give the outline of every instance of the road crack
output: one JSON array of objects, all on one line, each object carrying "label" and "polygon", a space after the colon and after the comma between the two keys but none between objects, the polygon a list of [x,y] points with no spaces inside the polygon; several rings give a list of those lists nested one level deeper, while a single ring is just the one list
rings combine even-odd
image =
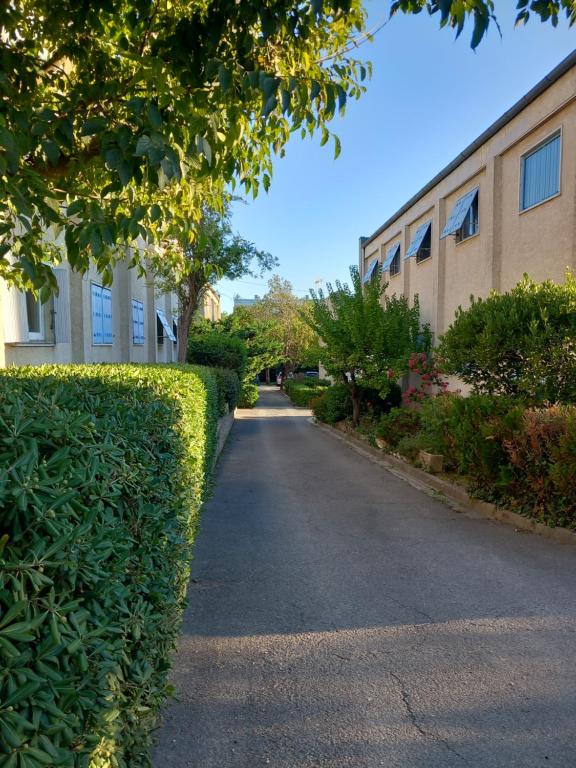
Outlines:
[{"label": "road crack", "polygon": [[405,683],[400,676],[388,669],[387,671],[391,678],[397,683],[403,704],[406,710],[410,722],[417,732],[421,734],[425,739],[430,739],[443,746],[446,750],[460,759],[464,765],[470,765],[464,756],[457,751],[450,743],[432,731],[427,730],[419,723],[418,718],[412,707],[408,690]]}]

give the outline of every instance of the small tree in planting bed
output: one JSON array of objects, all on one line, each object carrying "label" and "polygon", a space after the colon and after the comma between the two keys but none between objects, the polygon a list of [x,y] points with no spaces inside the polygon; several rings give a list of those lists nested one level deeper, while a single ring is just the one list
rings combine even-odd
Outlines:
[{"label": "small tree in planting bed", "polygon": [[409,306],[406,297],[385,295],[386,283],[382,283],[380,269],[376,272],[372,280],[363,286],[357,268],[353,266],[350,270],[352,288],[337,281],[335,290],[329,283],[327,296],[321,291],[311,291],[313,302],[310,324],[324,343],[319,351],[321,361],[329,375],[343,382],[349,390],[353,405],[353,423],[357,427],[360,417],[362,388],[377,389],[381,397],[386,398],[394,382],[409,370],[410,355],[416,350],[429,348],[430,336],[427,328],[421,329],[418,296],[414,297],[413,307]]}]

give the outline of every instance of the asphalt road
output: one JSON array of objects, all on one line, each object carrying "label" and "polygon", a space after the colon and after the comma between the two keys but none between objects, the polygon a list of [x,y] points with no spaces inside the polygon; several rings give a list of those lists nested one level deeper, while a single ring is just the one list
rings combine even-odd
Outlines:
[{"label": "asphalt road", "polygon": [[214,496],[205,509],[193,569],[190,598],[173,677],[179,699],[167,709],[154,756],[154,768],[306,768],[310,767],[473,768],[574,768],[576,764],[576,548],[518,532],[511,527],[458,513],[393,475],[307,421],[307,412],[292,408],[282,394],[266,389],[255,412],[242,411],[220,462]]}]

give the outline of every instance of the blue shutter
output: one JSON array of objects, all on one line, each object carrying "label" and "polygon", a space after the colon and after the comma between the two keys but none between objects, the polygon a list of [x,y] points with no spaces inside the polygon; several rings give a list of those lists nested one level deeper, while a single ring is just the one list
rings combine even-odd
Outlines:
[{"label": "blue shutter", "polygon": [[526,209],[555,195],[560,191],[560,135],[558,134],[534,151],[523,157],[521,206],[522,210]]},{"label": "blue shutter", "polygon": [[106,288],[102,288],[103,324],[103,344],[112,344],[113,342],[112,302],[112,297],[111,290]]},{"label": "blue shutter", "polygon": [[131,303],[132,315],[132,330],[133,344],[140,344],[139,320],[138,302],[133,299]]},{"label": "blue shutter", "polygon": [[423,224],[419,226],[410,245],[405,254],[405,260],[417,254],[426,235],[431,225],[431,221],[428,221]]},{"label": "blue shutter", "polygon": [[138,319],[140,338],[140,344],[144,344],[145,339],[144,326],[144,304],[141,302],[139,302],[138,313]]},{"label": "blue shutter", "polygon": [[92,343],[95,345],[99,345],[103,343],[103,311],[102,288],[96,284],[92,284]]},{"label": "blue shutter", "polygon": [[387,254],[382,270],[383,272],[387,271],[390,267],[396,255],[400,249],[400,243],[396,243],[388,250]]},{"label": "blue shutter", "polygon": [[468,213],[478,193],[478,187],[459,199],[456,203],[444,228],[440,237],[442,239],[457,232],[461,228]]}]

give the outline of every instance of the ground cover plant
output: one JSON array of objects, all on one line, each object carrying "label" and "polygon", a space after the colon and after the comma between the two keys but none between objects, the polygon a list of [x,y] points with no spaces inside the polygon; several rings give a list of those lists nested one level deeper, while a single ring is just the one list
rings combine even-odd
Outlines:
[{"label": "ground cover plant", "polygon": [[178,631],[196,525],[214,455],[219,404],[217,376],[201,367],[106,365],[2,370],[0,377],[0,697],[0,765],[4,768],[74,767],[91,768],[134,768],[149,765],[150,732],[166,694],[169,657]]}]

